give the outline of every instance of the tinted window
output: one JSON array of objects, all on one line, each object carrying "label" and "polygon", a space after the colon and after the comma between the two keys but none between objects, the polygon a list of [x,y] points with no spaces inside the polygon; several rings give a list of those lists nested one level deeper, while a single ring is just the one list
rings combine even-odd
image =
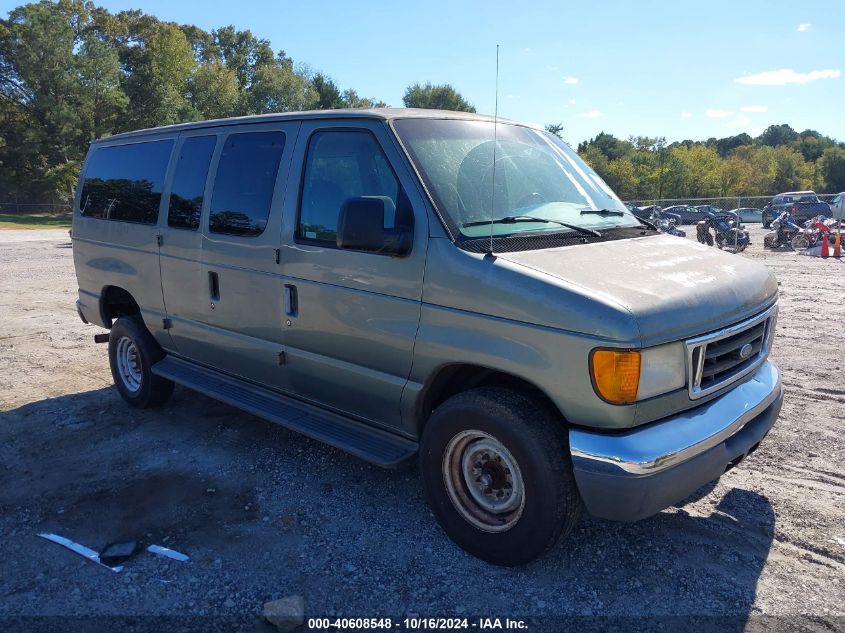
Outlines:
[{"label": "tinted window", "polygon": [[327,131],[315,133],[310,139],[306,162],[300,206],[299,238],[335,242],[339,212],[344,202],[350,198],[365,196],[377,196],[385,198],[385,224],[393,227],[398,207],[400,214],[410,213],[409,205],[400,190],[398,181],[376,140],[368,131]]},{"label": "tinted window", "polygon": [[182,145],[175,172],[169,201],[168,226],[196,230],[199,226],[204,192],[209,166],[216,142],[216,137],[212,136],[188,138]]},{"label": "tinted window", "polygon": [[90,217],[147,224],[153,224],[157,222],[162,189],[173,144],[172,140],[150,142],[97,148],[90,159],[85,174],[80,202],[81,214]]},{"label": "tinted window", "polygon": [[226,140],[218,165],[212,196],[209,228],[211,232],[247,236],[260,235],[266,227],[277,173],[286,138],[282,132],[259,132],[230,135]]}]

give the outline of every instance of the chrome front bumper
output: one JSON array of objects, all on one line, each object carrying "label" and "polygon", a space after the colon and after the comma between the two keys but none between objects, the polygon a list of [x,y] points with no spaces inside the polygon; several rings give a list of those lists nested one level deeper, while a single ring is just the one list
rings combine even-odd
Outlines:
[{"label": "chrome front bumper", "polygon": [[631,521],[647,517],[687,497],[704,484],[714,480],[753,451],[775,422],[782,406],[783,390],[778,369],[767,360],[748,379],[722,396],[682,413],[624,433],[613,435],[572,428],[569,439],[575,478],[587,510],[595,516],[616,520]]}]

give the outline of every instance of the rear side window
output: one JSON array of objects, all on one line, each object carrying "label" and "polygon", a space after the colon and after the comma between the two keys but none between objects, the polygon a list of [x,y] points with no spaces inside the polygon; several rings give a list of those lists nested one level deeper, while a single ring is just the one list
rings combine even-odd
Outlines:
[{"label": "rear side window", "polygon": [[232,134],[227,138],[219,161],[212,194],[209,227],[210,232],[244,236],[259,236],[265,229],[269,215],[275,182],[285,141],[283,132],[266,132]]},{"label": "rear side window", "polygon": [[400,192],[399,183],[380,147],[371,133],[364,131],[325,131],[313,133],[309,142],[301,195],[298,238],[335,243],[338,218],[341,207],[347,199],[364,196],[376,196],[384,198],[388,205],[385,209],[386,224],[393,222],[398,208],[402,218],[407,212],[407,199]]},{"label": "rear side window", "polygon": [[211,159],[216,143],[216,136],[190,137],[182,145],[175,171],[169,202],[168,221],[168,226],[195,230],[199,227],[204,191]]},{"label": "rear side window", "polygon": [[157,224],[162,189],[173,144],[173,140],[156,141],[98,148],[90,159],[86,169],[80,203],[81,214],[88,217],[145,224]]}]

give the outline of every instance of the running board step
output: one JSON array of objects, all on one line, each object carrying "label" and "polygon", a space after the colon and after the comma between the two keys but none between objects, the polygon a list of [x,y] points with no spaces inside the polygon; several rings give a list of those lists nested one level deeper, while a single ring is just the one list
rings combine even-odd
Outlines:
[{"label": "running board step", "polygon": [[218,400],[340,449],[371,463],[387,468],[397,467],[417,453],[418,443],[409,440],[285,396],[236,378],[228,376],[175,357],[168,356],[151,367],[153,373]]}]

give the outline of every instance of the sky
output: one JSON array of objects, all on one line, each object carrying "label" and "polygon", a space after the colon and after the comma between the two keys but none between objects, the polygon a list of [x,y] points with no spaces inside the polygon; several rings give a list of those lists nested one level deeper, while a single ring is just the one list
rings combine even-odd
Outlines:
[{"label": "sky", "polygon": [[[500,45],[498,115],[539,124],[563,123],[563,138],[574,145],[604,131],[626,139],[630,135],[665,136],[669,142],[748,133],[755,137],[770,124],[787,123],[799,131],[810,128],[845,142],[845,45],[843,0],[808,0],[801,2],[742,0],[556,2],[552,0],[529,2],[430,0],[423,2],[348,1],[292,2],[257,0],[94,0],[111,11],[136,8],[167,21],[194,24],[208,31],[229,24],[269,40],[274,50],[283,49],[290,57],[332,77],[338,85],[401,107],[405,87],[414,82],[450,83],[482,113],[494,113],[496,45]],[[4,13],[22,2],[0,1]]]}]

